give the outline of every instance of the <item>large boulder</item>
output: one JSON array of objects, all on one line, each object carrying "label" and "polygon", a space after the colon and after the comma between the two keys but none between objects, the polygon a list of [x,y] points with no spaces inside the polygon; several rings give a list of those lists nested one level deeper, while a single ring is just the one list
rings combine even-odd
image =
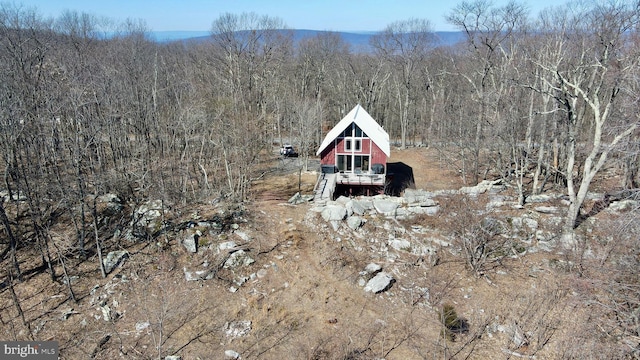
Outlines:
[{"label": "large boulder", "polygon": [[427,215],[431,216],[435,215],[439,212],[440,208],[437,204],[433,206],[412,206],[407,208],[407,212],[414,215]]},{"label": "large boulder", "polygon": [[347,216],[347,211],[345,207],[340,205],[328,205],[322,210],[321,215],[325,221],[340,221],[344,220]]},{"label": "large boulder", "polygon": [[373,201],[373,205],[377,212],[382,214],[386,216],[396,216],[396,210],[399,206],[398,202],[385,198],[380,198]]},{"label": "large boulder", "polygon": [[505,188],[502,184],[501,186],[502,180],[500,179],[492,181],[484,180],[475,186],[467,187],[463,187],[459,189],[459,192],[463,194],[467,194],[471,196],[476,196],[484,193],[488,191],[499,191]]},{"label": "large boulder", "polygon": [[431,198],[435,195],[422,189],[412,189],[408,188],[404,190],[404,194],[403,196],[406,202],[410,206],[435,206],[435,201]]},{"label": "large boulder", "polygon": [[364,219],[359,216],[349,216],[351,217],[347,218],[347,226],[353,230],[355,230],[361,227],[364,222]]},{"label": "large boulder", "polygon": [[351,210],[354,213],[358,215],[364,215],[370,212],[373,208],[373,202],[369,199],[353,199],[344,205],[346,208]]},{"label": "large boulder", "polygon": [[135,210],[131,225],[135,237],[151,238],[160,232],[164,228],[163,216],[167,211],[163,204],[162,200],[152,200],[141,205]]}]

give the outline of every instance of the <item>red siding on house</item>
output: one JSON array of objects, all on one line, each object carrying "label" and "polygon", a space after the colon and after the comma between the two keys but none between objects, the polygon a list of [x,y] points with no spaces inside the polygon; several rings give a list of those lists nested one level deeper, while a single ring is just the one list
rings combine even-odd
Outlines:
[{"label": "red siding on house", "polygon": [[385,171],[386,169],[387,158],[384,152],[374,143],[373,142],[373,147],[371,153],[371,164],[381,164],[385,165]]},{"label": "red siding on house", "polygon": [[[384,152],[369,138],[364,138],[362,142],[362,151],[358,152],[354,152],[354,154],[371,154],[370,165],[377,164],[382,164],[386,166],[387,158]],[[321,165],[336,165],[336,154],[351,154],[351,152],[344,152],[344,139],[335,139],[332,145],[328,146],[321,154]]]},{"label": "red siding on house", "polygon": [[336,151],[335,142],[334,140],[334,145],[329,146],[324,150],[322,151],[321,156],[321,165],[335,165],[336,157]]},{"label": "red siding on house", "polygon": [[371,143],[372,143],[371,139],[367,138],[363,139],[362,140],[362,145],[361,152],[355,152],[358,153],[368,154],[370,153]]}]

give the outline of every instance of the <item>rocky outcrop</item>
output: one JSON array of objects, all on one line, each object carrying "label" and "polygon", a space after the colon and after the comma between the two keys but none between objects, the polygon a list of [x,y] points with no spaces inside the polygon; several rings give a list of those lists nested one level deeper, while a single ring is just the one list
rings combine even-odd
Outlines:
[{"label": "rocky outcrop", "polygon": [[402,219],[406,219],[421,215],[425,215],[432,216],[437,214],[439,210],[439,202],[432,198],[437,194],[423,190],[407,189],[403,197],[396,197],[384,195],[378,195],[371,197],[365,197],[349,198],[341,196],[334,201],[325,201],[314,204],[313,211],[319,212],[322,218],[330,224],[336,232],[340,227],[343,221],[346,221],[346,226],[353,230],[359,229],[367,220],[367,216],[372,216],[381,215],[388,218]]},{"label": "rocky outcrop", "polygon": [[133,217],[130,225],[131,237],[134,239],[148,240],[153,238],[164,229],[165,224],[163,220],[163,217],[167,211],[166,207],[163,204],[162,200],[152,200],[142,204],[134,210]]}]

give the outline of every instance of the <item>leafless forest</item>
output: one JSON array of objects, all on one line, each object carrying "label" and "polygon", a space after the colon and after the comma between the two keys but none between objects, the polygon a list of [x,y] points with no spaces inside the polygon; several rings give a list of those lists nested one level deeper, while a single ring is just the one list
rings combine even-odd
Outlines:
[{"label": "leafless forest", "polygon": [[[248,13],[228,14],[212,20],[211,37],[206,41],[152,42],[142,21],[117,23],[87,14],[67,12],[54,19],[43,18],[36,10],[8,4],[0,5],[0,136],[2,175],[0,214],[1,289],[16,316],[2,316],[3,337],[15,326],[28,330],[12,332],[16,339],[28,339],[33,329],[13,288],[45,273],[50,281],[64,283],[69,304],[87,295],[70,283],[69,275],[82,276],[71,264],[86,263],[106,276],[102,260],[104,251],[129,247],[130,241],[114,235],[114,230],[131,221],[130,217],[101,222],[100,196],[114,193],[127,205],[158,200],[175,210],[215,203],[238,204],[252,200],[251,184],[265,176],[265,160],[275,156],[274,147],[286,141],[295,144],[303,162],[312,157],[325,132],[358,102],[388,131],[396,148],[427,147],[435,150],[468,186],[486,179],[503,179],[513,185],[522,206],[528,197],[553,189],[566,195],[568,202],[560,232],[569,238],[578,231],[590,190],[603,173],[620,175],[602,191],[617,198],[636,196],[639,185],[640,147],[640,4],[636,1],[593,1],[532,14],[519,2],[497,8],[482,0],[453,5],[447,19],[465,34],[465,42],[439,47],[428,20],[419,18],[391,23],[371,40],[372,52],[355,51],[337,34],[328,32],[296,42],[282,19]],[[624,339],[636,344],[615,356],[640,357],[640,245],[634,221],[616,228],[625,250],[610,245],[608,256],[594,266],[607,275],[607,295],[590,301],[599,303],[608,315],[598,335],[603,344]],[[161,230],[134,234],[138,240],[154,242],[163,234]],[[62,222],[71,230],[63,236],[56,232]],[[159,351],[139,358],[159,358],[168,353]],[[563,354],[563,358],[583,358],[575,352]],[[460,356],[446,352],[432,358]]]}]

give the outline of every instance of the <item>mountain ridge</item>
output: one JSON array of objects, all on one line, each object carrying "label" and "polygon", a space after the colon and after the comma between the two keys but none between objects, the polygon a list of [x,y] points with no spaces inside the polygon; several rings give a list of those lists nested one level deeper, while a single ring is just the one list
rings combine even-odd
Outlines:
[{"label": "mountain ridge", "polygon": [[[368,48],[370,38],[379,32],[365,31],[356,31],[352,32],[344,31],[332,31],[301,29],[293,29],[294,39],[296,43],[303,39],[316,36],[323,33],[337,33],[348,43],[355,48]],[[210,31],[150,31],[151,38],[155,41],[163,43],[177,41],[198,42],[207,40],[210,36]],[[434,33],[439,41],[437,45],[453,45],[463,40],[463,33],[456,31],[436,31]]]}]

